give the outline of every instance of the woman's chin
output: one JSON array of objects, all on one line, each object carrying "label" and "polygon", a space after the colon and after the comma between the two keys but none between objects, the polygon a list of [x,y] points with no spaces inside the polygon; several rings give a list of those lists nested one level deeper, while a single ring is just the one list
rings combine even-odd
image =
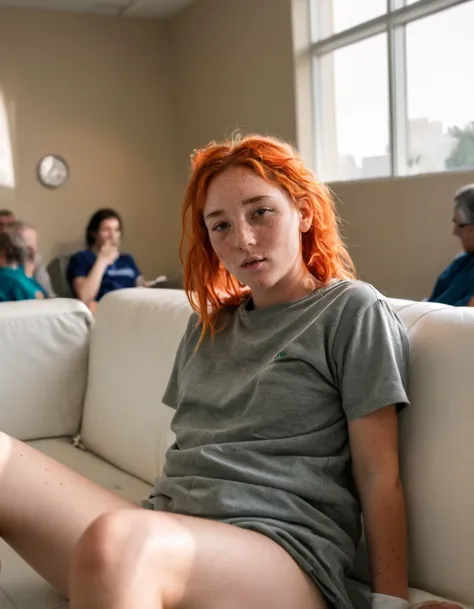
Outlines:
[{"label": "woman's chin", "polygon": [[232,274],[238,281],[252,290],[258,290],[267,289],[272,286],[272,279],[268,273],[255,273],[243,272],[233,272]]},{"label": "woman's chin", "polygon": [[253,293],[264,292],[271,290],[275,287],[276,283],[271,277],[263,277],[250,281],[247,280],[246,284],[250,289]]}]

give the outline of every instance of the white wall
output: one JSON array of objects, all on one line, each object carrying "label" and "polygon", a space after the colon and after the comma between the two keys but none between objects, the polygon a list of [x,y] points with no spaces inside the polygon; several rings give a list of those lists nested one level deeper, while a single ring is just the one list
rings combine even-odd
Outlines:
[{"label": "white wall", "polygon": [[[36,225],[41,236],[41,248],[46,259],[81,246],[85,225],[91,213],[100,207],[111,206],[123,214],[125,225],[125,247],[134,253],[145,274],[152,276],[178,269],[177,246],[179,227],[178,218],[182,184],[176,172],[175,126],[171,95],[169,50],[165,24],[161,22],[22,10],[0,9],[0,90],[6,101],[12,137],[16,182],[15,188],[0,188],[0,207],[12,208],[18,216]],[[65,157],[70,167],[70,178],[66,185],[55,191],[44,189],[36,179],[36,165],[42,154],[56,152]]]},{"label": "white wall", "polygon": [[[17,182],[15,190],[0,189],[0,207],[13,207],[19,215],[39,226],[46,258],[79,244],[88,215],[99,206],[111,205],[123,213],[126,226],[126,246],[136,254],[146,273],[172,272],[178,268],[179,212],[191,151],[213,139],[220,139],[235,129],[274,134],[298,143],[306,157],[311,141],[310,121],[304,99],[309,100],[308,80],[299,81],[296,97],[294,65],[305,64],[297,27],[292,39],[292,9],[304,7],[304,0],[198,0],[169,22],[153,22],[3,9],[0,13],[0,88],[6,98],[14,131],[13,141]],[[437,275],[460,249],[458,243],[451,235],[452,195],[459,186],[474,180],[474,172],[332,184],[343,219],[343,231],[361,276],[389,295],[420,299],[428,294]],[[64,154],[72,169],[69,183],[57,191],[47,191],[35,181],[36,162],[45,151]],[[299,21],[299,32],[307,32],[307,19]]]},{"label": "white wall", "polygon": [[220,140],[237,128],[245,132],[258,132],[276,135],[296,142],[296,129],[291,14],[291,0],[197,0],[172,20],[170,31],[170,49],[174,82],[174,104],[177,111],[176,131],[180,142],[179,154],[183,178],[187,175],[188,159],[193,149],[203,146],[213,139]]},{"label": "white wall", "polygon": [[358,270],[362,278],[374,284],[383,292],[390,296],[414,299],[420,299],[429,296],[436,278],[460,250],[459,241],[452,236],[452,197],[459,187],[474,180],[474,172],[434,174],[414,177],[332,184],[332,188],[339,200],[339,208],[343,221],[343,231]]}]

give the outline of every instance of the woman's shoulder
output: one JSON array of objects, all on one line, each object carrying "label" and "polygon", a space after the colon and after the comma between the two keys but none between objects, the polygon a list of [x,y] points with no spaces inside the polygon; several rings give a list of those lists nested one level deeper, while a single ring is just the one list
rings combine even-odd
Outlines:
[{"label": "woman's shoulder", "polygon": [[371,284],[360,280],[345,280],[337,283],[328,295],[331,299],[325,303],[326,314],[324,318],[329,332],[336,330],[341,333],[344,328],[350,333],[356,324],[371,325],[378,322],[384,324],[384,320],[392,319],[396,317],[388,300]]},{"label": "woman's shoulder", "polygon": [[13,287],[16,297],[19,300],[36,298],[37,293],[39,290],[36,286],[36,281],[26,275],[23,269],[19,267],[16,274],[12,279],[13,283],[12,287]]},{"label": "woman's shoulder", "polygon": [[339,302],[340,306],[344,308],[349,307],[355,311],[359,310],[363,310],[381,301],[386,302],[386,298],[371,284],[360,280],[341,280],[326,288],[328,297],[333,297],[335,302]]},{"label": "woman's shoulder", "polygon": [[126,262],[126,261],[130,261],[134,262],[135,261],[133,255],[128,252],[120,252],[119,256],[119,260]]},{"label": "woman's shoulder", "polygon": [[459,270],[463,269],[468,266],[471,267],[470,263],[474,261],[474,255],[464,252],[463,252],[454,257],[449,267],[445,270],[455,272]]},{"label": "woman's shoulder", "polygon": [[82,249],[84,250],[79,250],[75,252],[70,256],[69,261],[69,262],[79,260],[88,260],[95,257],[95,254],[89,249]]}]

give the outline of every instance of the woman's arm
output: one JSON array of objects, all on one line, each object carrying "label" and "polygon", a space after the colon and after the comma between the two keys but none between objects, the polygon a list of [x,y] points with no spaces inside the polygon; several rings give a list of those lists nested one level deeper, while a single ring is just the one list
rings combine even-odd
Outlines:
[{"label": "woman's arm", "polygon": [[365,532],[368,550],[373,592],[408,600],[407,540],[404,495],[399,475],[397,414],[395,406],[388,406],[369,414],[349,422],[349,433],[354,475],[362,506]]},{"label": "woman's arm", "polygon": [[94,264],[86,277],[77,277],[72,280],[73,287],[77,297],[87,305],[95,300],[100,289],[103,276],[108,266],[114,262],[118,258],[119,253],[116,247],[110,244],[104,244],[101,249]]},{"label": "woman's arm", "polygon": [[98,258],[97,259],[88,275],[85,277],[78,277],[73,280],[73,288],[78,298],[86,304],[94,301],[99,291],[103,276],[108,265]]}]

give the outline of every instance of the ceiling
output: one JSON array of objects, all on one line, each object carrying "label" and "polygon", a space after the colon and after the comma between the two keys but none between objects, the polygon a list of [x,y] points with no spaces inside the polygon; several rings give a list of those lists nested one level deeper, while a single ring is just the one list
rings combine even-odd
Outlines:
[{"label": "ceiling", "polygon": [[0,8],[7,7],[34,9],[98,14],[114,16],[149,18],[165,18],[176,14],[181,11],[184,7],[190,4],[193,0],[0,0]]}]

